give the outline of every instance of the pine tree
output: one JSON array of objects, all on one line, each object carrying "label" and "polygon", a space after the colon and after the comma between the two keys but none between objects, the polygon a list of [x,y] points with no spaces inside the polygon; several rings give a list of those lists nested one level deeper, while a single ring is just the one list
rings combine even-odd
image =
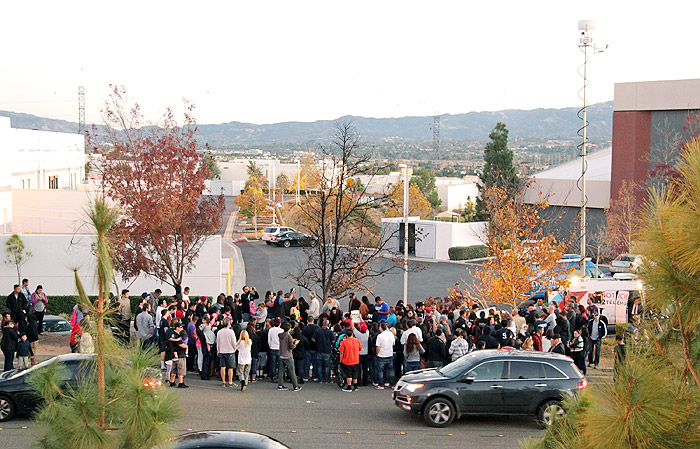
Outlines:
[{"label": "pine tree", "polygon": [[96,357],[78,368],[85,374],[75,388],[62,388],[66,369],[58,362],[52,363],[31,375],[29,381],[45,404],[34,416],[44,430],[39,437],[38,446],[49,449],[71,449],[153,448],[162,446],[173,430],[167,424],[177,418],[180,412],[176,395],[154,382],[161,375],[155,366],[158,360],[155,349],[145,350],[138,345],[123,348],[106,329],[115,310],[108,305],[108,295],[113,275],[113,250],[109,232],[119,217],[118,211],[107,206],[104,200],[97,198],[87,214],[96,232],[95,252],[97,269],[98,298],[94,303],[88,299],[76,269],[75,280],[81,307],[96,318],[96,329],[84,329],[85,332],[95,333]]},{"label": "pine tree", "polygon": [[542,440],[527,440],[520,443],[524,449],[566,448],[595,449],[679,449],[700,447],[700,313],[700,237],[696,230],[700,211],[700,140],[695,139],[682,149],[682,160],[675,168],[679,175],[660,190],[652,190],[637,239],[644,261],[639,272],[645,283],[644,298],[646,309],[643,325],[627,342],[627,358],[615,367],[614,380],[591,386],[590,391],[568,404],[576,411],[549,428]]},{"label": "pine tree", "polygon": [[506,192],[510,195],[516,194],[519,186],[519,181],[513,165],[513,152],[508,147],[508,131],[504,123],[498,122],[496,126],[489,135],[491,141],[485,146],[484,159],[485,163],[482,171],[479,176],[480,180],[478,184],[481,197],[477,198],[476,206],[477,218],[480,220],[488,220],[489,217],[484,202],[483,193],[492,187],[498,187]]}]

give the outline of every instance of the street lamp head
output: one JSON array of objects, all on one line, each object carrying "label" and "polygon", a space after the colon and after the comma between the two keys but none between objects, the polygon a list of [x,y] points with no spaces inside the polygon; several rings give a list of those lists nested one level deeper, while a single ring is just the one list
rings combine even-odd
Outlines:
[{"label": "street lamp head", "polygon": [[590,31],[595,29],[595,20],[579,20],[578,23],[578,30],[583,31],[585,32]]}]

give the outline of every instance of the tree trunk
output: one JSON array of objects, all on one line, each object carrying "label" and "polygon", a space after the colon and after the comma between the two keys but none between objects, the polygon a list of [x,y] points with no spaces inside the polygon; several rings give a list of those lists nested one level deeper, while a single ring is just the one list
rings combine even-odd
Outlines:
[{"label": "tree trunk", "polygon": [[97,377],[98,399],[97,397],[98,407],[97,426],[104,431],[105,423],[105,355],[104,340],[105,336],[104,323],[104,315],[105,311],[104,304],[104,280],[100,273],[98,281],[99,293],[97,307],[97,366],[98,370]]}]

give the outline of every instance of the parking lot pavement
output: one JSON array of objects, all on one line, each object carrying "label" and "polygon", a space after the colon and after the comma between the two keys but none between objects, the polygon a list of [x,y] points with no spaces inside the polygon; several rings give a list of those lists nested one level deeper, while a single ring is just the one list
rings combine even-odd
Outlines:
[{"label": "parking lot pavement", "polygon": [[[245,266],[247,285],[256,286],[262,297],[266,290],[288,290],[295,285],[292,275],[306,263],[305,249],[297,247],[287,248],[267,245],[259,240],[245,243],[235,243],[241,250]],[[421,265],[422,269],[416,272],[409,272],[408,302],[413,303],[437,296],[443,297],[448,294],[447,289],[452,288],[457,281],[463,286],[473,281],[465,265],[446,262],[411,262],[416,266]],[[371,299],[375,295],[382,296],[391,306],[403,297],[403,272],[398,268],[392,272],[376,279],[377,284],[372,290]],[[375,262],[377,264],[392,264],[388,259],[382,259]],[[341,306],[347,309],[347,296],[341,300]],[[308,298],[308,292],[300,289],[300,295]],[[367,293],[355,290],[355,293],[361,296]],[[238,292],[241,287],[234,287]]]},{"label": "parking lot pavement", "polygon": [[[223,388],[218,381],[202,381],[194,376],[187,376],[186,381],[192,388],[176,391],[180,394],[183,416],[174,426],[176,434],[202,430],[242,430],[266,434],[296,449],[366,447],[417,448],[435,447],[446,448],[475,448],[506,449],[517,448],[519,439],[543,434],[531,417],[466,417],[454,422],[450,427],[440,429],[427,427],[421,417],[399,410],[392,402],[390,389],[381,390],[365,387],[354,393],[342,393],[336,385],[305,384],[300,392],[276,391],[276,385],[266,381],[254,382],[244,394],[237,389]],[[29,447],[38,431],[38,425],[26,419],[17,419],[0,425],[0,446],[7,448]]]}]

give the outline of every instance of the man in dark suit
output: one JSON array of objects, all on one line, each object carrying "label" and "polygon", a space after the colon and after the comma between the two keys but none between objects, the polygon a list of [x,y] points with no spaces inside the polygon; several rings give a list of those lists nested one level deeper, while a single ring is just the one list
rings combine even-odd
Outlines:
[{"label": "man in dark suit", "polygon": [[549,352],[558,353],[560,354],[565,355],[565,348],[561,340],[561,335],[559,334],[554,334],[552,340],[552,345],[549,351]]},{"label": "man in dark suit", "polygon": [[26,297],[22,293],[19,285],[15,283],[13,291],[6,299],[6,305],[11,315],[12,320],[17,323],[19,332],[23,333],[25,329],[26,325],[25,311],[24,308],[27,301]]}]

